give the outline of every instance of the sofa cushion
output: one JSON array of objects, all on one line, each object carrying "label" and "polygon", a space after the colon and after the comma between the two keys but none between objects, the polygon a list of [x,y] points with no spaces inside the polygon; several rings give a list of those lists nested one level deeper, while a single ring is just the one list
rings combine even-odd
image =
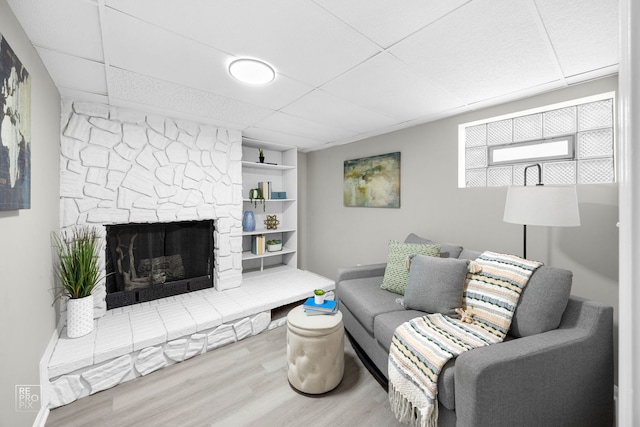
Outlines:
[{"label": "sofa cushion", "polygon": [[387,264],[381,288],[402,295],[403,295],[409,275],[409,271],[407,263],[409,255],[418,254],[433,256],[439,256],[440,250],[440,246],[436,244],[403,243],[391,240],[388,246],[388,255]]},{"label": "sofa cushion", "polygon": [[359,321],[366,330],[373,336],[374,332],[374,319],[378,314],[394,311],[405,311],[403,306],[398,301],[399,297],[397,294],[381,289],[382,276],[354,279],[338,282],[336,285],[336,294],[340,305],[345,305],[349,310]]},{"label": "sofa cushion", "polygon": [[516,337],[522,337],[534,335],[555,329],[559,326],[570,296],[572,281],[572,271],[546,266],[540,266],[530,278],[521,295],[511,324],[510,334]]},{"label": "sofa cushion", "polygon": [[410,271],[404,298],[405,308],[423,311],[429,313],[440,313],[454,316],[456,308],[462,307],[462,300],[464,287],[469,261],[455,258],[441,258],[418,255],[411,257]]},{"label": "sofa cushion", "polygon": [[[377,316],[374,323],[374,332],[376,339],[380,345],[388,354],[393,335],[397,327],[403,323],[417,317],[425,315],[425,313],[414,310],[406,310],[385,313]],[[447,408],[451,410],[455,409],[454,375],[455,371],[455,357],[445,364],[438,378],[438,400]]]},{"label": "sofa cushion", "polygon": [[477,251],[473,250],[469,250],[465,248],[463,248],[458,258],[463,259],[474,260],[478,258],[482,253],[482,252]]},{"label": "sofa cushion", "polygon": [[420,237],[413,233],[410,233],[405,240],[405,243],[432,244],[440,244],[440,258],[458,258],[463,248],[459,245],[448,243],[441,243]]}]

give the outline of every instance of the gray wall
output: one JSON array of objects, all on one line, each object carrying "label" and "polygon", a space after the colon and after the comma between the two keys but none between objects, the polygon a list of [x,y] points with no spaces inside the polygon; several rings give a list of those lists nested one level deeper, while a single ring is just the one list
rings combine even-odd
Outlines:
[{"label": "gray wall", "polygon": [[29,72],[32,78],[31,116],[32,156],[31,210],[0,211],[0,324],[2,328],[2,342],[0,346],[0,427],[32,426],[37,412],[15,412],[14,407],[14,391],[16,385],[39,385],[39,362],[55,328],[56,318],[53,306],[53,283],[50,233],[58,228],[59,149],[60,97],[48,74],[5,0],[0,0],[0,31]]},{"label": "gray wall", "polygon": [[[507,187],[458,189],[457,184],[458,124],[464,123],[592,95],[617,90],[617,77],[610,77],[538,96],[481,110],[344,145],[307,154],[306,199],[307,218],[301,267],[333,279],[339,266],[386,262],[387,242],[391,239],[402,240],[411,232],[430,239],[458,243],[468,248],[479,250],[485,249],[522,255],[522,226],[502,222]],[[527,256],[547,264],[572,270],[574,274],[572,293],[611,305],[615,308],[616,337],[617,332],[618,280],[618,184],[581,185],[577,187],[582,226],[571,228],[528,227]],[[401,207],[397,209],[363,208],[344,208],[342,198],[343,160],[401,151]]]}]

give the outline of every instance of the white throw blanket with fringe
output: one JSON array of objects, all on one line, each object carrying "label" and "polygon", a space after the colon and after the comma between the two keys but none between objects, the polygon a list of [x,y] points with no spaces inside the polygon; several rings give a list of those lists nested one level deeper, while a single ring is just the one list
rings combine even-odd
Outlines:
[{"label": "white throw blanket with fringe", "polygon": [[463,297],[463,307],[457,310],[460,319],[440,314],[431,314],[408,321],[397,328],[392,339],[388,363],[389,381],[389,395],[391,406],[398,420],[413,426],[428,427],[437,427],[438,413],[437,389],[439,374],[447,361],[468,350],[503,341],[510,327],[512,318],[521,293],[534,271],[542,264],[515,256],[485,252],[472,263],[466,279]]}]

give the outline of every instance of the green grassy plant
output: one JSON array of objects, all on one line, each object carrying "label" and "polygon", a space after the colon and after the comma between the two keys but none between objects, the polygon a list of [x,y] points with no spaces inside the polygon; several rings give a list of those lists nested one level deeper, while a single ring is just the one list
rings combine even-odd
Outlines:
[{"label": "green grassy plant", "polygon": [[72,231],[53,235],[52,240],[58,256],[57,273],[60,279],[63,293],[72,299],[83,298],[90,295],[101,278],[101,273],[98,266],[98,252],[100,244],[100,239],[95,228],[86,226],[76,228]]}]

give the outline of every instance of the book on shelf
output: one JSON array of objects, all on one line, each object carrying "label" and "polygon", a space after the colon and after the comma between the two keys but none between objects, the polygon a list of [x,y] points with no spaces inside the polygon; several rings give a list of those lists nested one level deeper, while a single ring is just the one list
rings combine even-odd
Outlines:
[{"label": "book on shelf", "polygon": [[325,299],[324,304],[316,304],[313,297],[309,297],[303,304],[303,309],[308,310],[319,311],[328,313],[335,312],[337,308],[337,304],[335,300],[331,300]]},{"label": "book on shelf", "polygon": [[264,199],[266,200],[270,200],[271,198],[272,189],[271,186],[271,182],[269,181],[265,181],[267,182],[258,182],[258,187],[260,190]]},{"label": "book on shelf", "polygon": [[266,251],[266,239],[264,235],[256,235],[251,237],[251,252],[256,255],[261,255],[265,253]]}]

